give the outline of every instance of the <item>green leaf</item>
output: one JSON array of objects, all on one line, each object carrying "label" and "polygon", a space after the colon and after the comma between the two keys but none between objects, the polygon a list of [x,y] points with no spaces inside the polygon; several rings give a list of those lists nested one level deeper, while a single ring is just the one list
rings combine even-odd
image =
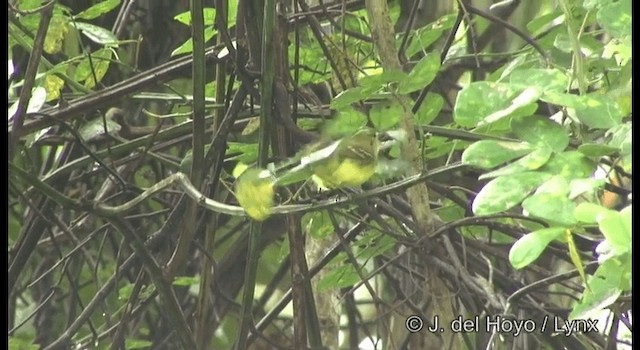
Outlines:
[{"label": "green leaf", "polygon": [[543,101],[554,105],[572,108],[583,108],[585,107],[584,103],[586,102],[581,97],[573,94],[562,93],[554,91],[546,91],[539,99]]},{"label": "green leaf", "polygon": [[576,220],[574,216],[574,212],[576,207],[575,203],[568,199],[566,196],[548,193],[544,193],[540,194],[535,194],[523,201],[522,206],[524,210],[526,210],[529,215],[536,217],[555,223],[566,226],[571,226],[575,224]]},{"label": "green leaf", "polygon": [[200,282],[200,277],[196,276],[178,276],[180,277],[176,277],[172,283],[175,286],[187,286],[198,285]]},{"label": "green leaf", "polygon": [[590,176],[595,169],[595,163],[578,151],[567,151],[565,152],[553,154],[550,160],[541,168],[539,170],[556,175],[560,175],[564,177],[568,180],[579,178],[586,178]]},{"label": "green leaf", "polygon": [[[177,55],[189,53],[193,52],[193,39],[189,38],[184,43],[174,50],[171,54],[172,57]],[[217,32],[214,27],[206,27],[204,30],[204,37],[205,43],[209,41]]]},{"label": "green leaf", "polygon": [[631,250],[631,217],[626,215],[624,216],[617,212],[609,210],[599,213],[596,219],[599,225],[600,230],[614,250],[614,254],[619,255],[627,252]]},{"label": "green leaf", "polygon": [[73,17],[77,19],[91,20],[100,17],[100,16],[109,12],[115,8],[120,4],[120,0],[106,0],[97,3]]},{"label": "green leaf", "polygon": [[526,141],[533,145],[540,147],[546,147],[556,152],[561,152],[569,145],[569,136],[562,126],[546,118],[535,116],[515,118],[511,122],[511,127],[513,131],[521,140]]},{"label": "green leaf", "polygon": [[524,172],[538,169],[547,163],[552,154],[551,149],[545,147],[537,149],[513,163],[501,168],[482,175],[478,178],[481,180],[494,177],[510,175]]},{"label": "green leaf", "polygon": [[431,123],[438,115],[442,109],[444,105],[444,99],[441,95],[434,93],[429,92],[426,97],[424,101],[415,115],[417,123],[423,125],[427,125]]},{"label": "green leaf", "polygon": [[597,317],[600,311],[614,303],[622,293],[620,287],[623,277],[624,270],[619,262],[614,259],[606,260],[597,270],[595,274],[590,278],[588,283],[590,288],[585,290],[581,300],[575,305],[569,316],[569,320],[582,319],[591,319]]},{"label": "green leaf", "polygon": [[535,231],[525,235],[515,242],[511,248],[509,254],[509,259],[513,267],[517,269],[521,269],[527,266],[536,260],[541,254],[551,241],[562,236],[565,229],[562,227],[552,227]]},{"label": "green leaf", "polygon": [[403,112],[403,108],[395,98],[391,100],[385,100],[373,106],[370,111],[370,119],[377,130],[382,131],[395,128],[401,120]]},{"label": "green leaf", "polygon": [[[108,48],[103,48],[91,54],[91,60],[87,57],[83,58],[78,65],[75,72],[75,80],[79,82],[84,81],[84,85],[91,90],[96,84],[96,79],[99,83],[106,74],[110,65],[113,52]],[[95,79],[93,78],[95,73]]]},{"label": "green leaf", "polygon": [[534,87],[541,91],[550,91],[548,90],[564,91],[568,84],[568,77],[558,69],[551,69],[532,68],[528,69],[521,69],[513,71],[510,76],[510,83],[515,86],[520,86],[523,88],[530,87]]},{"label": "green leaf", "polygon": [[577,147],[578,151],[585,155],[589,157],[598,158],[604,156],[611,155],[617,152],[618,150],[617,148],[601,144],[595,143],[585,143]]},{"label": "green leaf", "polygon": [[227,154],[231,155],[233,154],[240,153],[240,156],[234,158],[244,163],[251,163],[256,161],[257,157],[258,147],[258,143],[247,143],[231,142],[227,142]]},{"label": "green leaf", "polygon": [[78,30],[86,36],[92,41],[98,44],[103,45],[117,46],[117,37],[109,30],[92,24],[81,22],[76,21],[75,24]]},{"label": "green leaf", "polygon": [[320,292],[332,289],[338,289],[346,287],[352,286],[360,281],[360,278],[352,265],[347,263],[336,268],[327,273],[318,283],[318,291]]},{"label": "green leaf", "polygon": [[127,350],[140,349],[144,349],[149,347],[153,345],[153,343],[149,341],[138,339],[125,338],[125,347]]},{"label": "green leaf", "polygon": [[420,60],[407,76],[407,78],[399,82],[397,92],[400,94],[407,94],[421,89],[431,83],[436,76],[440,68],[440,57],[436,52],[428,54]]},{"label": "green leaf", "polygon": [[553,25],[553,21],[562,15],[562,11],[558,9],[547,14],[540,16],[536,17],[530,21],[527,25],[527,29],[529,33],[533,34],[537,34],[537,32],[542,30]]},{"label": "green leaf", "polygon": [[623,116],[618,104],[605,96],[592,94],[590,95],[581,96],[582,102],[581,106],[576,107],[576,114],[579,120],[590,128],[597,129],[608,129],[620,124]]},{"label": "green leaf", "polygon": [[576,207],[574,215],[577,220],[581,222],[593,224],[597,223],[597,218],[603,213],[610,211],[610,210],[602,206],[595,204],[596,203],[582,202]]},{"label": "green leaf", "polygon": [[531,152],[533,149],[531,145],[524,142],[520,143],[490,140],[482,140],[474,143],[467,148],[463,153],[461,161],[465,164],[485,169],[490,169],[509,161]]},{"label": "green leaf", "polygon": [[66,16],[54,15],[52,18],[48,28],[43,47],[44,51],[49,54],[56,54],[62,51],[62,47],[64,39],[69,31],[69,20]]},{"label": "green leaf", "polygon": [[305,227],[305,231],[309,233],[314,239],[323,239],[328,237],[332,235],[335,231],[332,222],[328,213],[326,210],[322,210],[304,214],[302,221],[303,227]]},{"label": "green leaf", "polygon": [[17,350],[37,350],[41,348],[39,345],[33,343],[33,340],[22,339],[20,336],[9,336],[8,345],[8,349]]},{"label": "green leaf", "polygon": [[93,119],[82,126],[79,130],[80,135],[84,141],[88,141],[93,139],[101,135],[105,134],[105,123],[106,125],[106,132],[110,134],[116,133],[121,129],[121,125],[110,118],[105,118],[104,122],[102,117],[98,117]]},{"label": "green leaf", "polygon": [[376,257],[388,251],[394,247],[396,243],[395,239],[389,235],[384,234],[374,231],[367,231],[357,243],[358,245],[355,254],[356,258],[366,260]]},{"label": "green leaf", "polygon": [[[39,111],[44,105],[46,101],[47,97],[47,93],[45,88],[38,86],[33,89],[31,96],[27,105],[26,113],[34,113]],[[8,110],[8,119],[11,120],[17,111],[18,105],[18,101],[17,101],[11,105]]]},{"label": "green leaf", "polygon": [[358,83],[364,96],[365,95],[377,92],[388,84],[392,83],[396,83],[403,80],[407,78],[407,74],[401,71],[391,70],[386,70],[379,74],[366,76],[359,79]]},{"label": "green leaf", "polygon": [[474,201],[472,207],[473,212],[477,215],[489,215],[499,213],[512,208],[517,205],[542,183],[548,179],[551,175],[539,172],[526,172],[497,178],[491,181],[479,192]]},{"label": "green leaf", "polygon": [[461,90],[458,95],[454,109],[454,119],[456,123],[464,127],[475,127],[484,117],[501,110],[508,105],[513,96],[520,91],[509,84],[482,81],[480,82],[473,82]]},{"label": "green leaf", "polygon": [[562,196],[566,196],[569,192],[569,184],[565,178],[561,176],[557,175],[552,177],[544,183],[536,190],[535,194],[550,194]]},{"label": "green leaf", "polygon": [[437,29],[425,28],[423,29],[418,29],[412,39],[409,45],[406,50],[406,56],[411,57],[420,52],[428,48],[432,44],[436,41],[442,36],[443,30],[439,28]]},{"label": "green leaf", "polygon": [[514,98],[510,102],[506,107],[495,112],[483,118],[477,125],[482,126],[487,124],[494,123],[504,118],[511,116],[511,117],[528,116],[534,113],[537,109],[537,104],[535,103],[541,95],[541,91],[534,87],[528,87],[522,91]]},{"label": "green leaf", "polygon": [[569,186],[570,190],[569,198],[573,199],[585,193],[593,193],[597,190],[602,188],[606,181],[603,179],[586,178],[584,179],[572,179]]},{"label": "green leaf", "polygon": [[348,106],[338,111],[338,115],[332,120],[326,123],[324,131],[329,135],[339,137],[345,135],[351,134],[361,129],[367,125],[367,117],[363,114],[350,106]]},{"label": "green leaf", "polygon": [[[215,17],[216,13],[215,8],[203,8],[204,24],[206,26],[213,26],[215,21]],[[190,27],[192,26],[191,15],[191,11],[186,11],[173,17],[175,20],[185,25]]]},{"label": "green leaf", "polygon": [[631,35],[632,24],[631,9],[631,0],[618,0],[620,1],[610,3],[600,8],[596,16],[597,21],[604,30],[615,37],[619,37]]},{"label": "green leaf", "polygon": [[[619,148],[621,156],[630,156],[632,153],[632,132],[631,123],[626,123],[610,129],[606,134],[612,136],[608,144],[609,146]],[[626,162],[622,162],[623,169],[630,172],[631,170],[631,161]]]},{"label": "green leaf", "polygon": [[336,96],[332,101],[330,105],[332,109],[336,109],[339,110],[361,100],[363,100],[369,97],[369,93],[361,87],[355,87],[343,91]]}]

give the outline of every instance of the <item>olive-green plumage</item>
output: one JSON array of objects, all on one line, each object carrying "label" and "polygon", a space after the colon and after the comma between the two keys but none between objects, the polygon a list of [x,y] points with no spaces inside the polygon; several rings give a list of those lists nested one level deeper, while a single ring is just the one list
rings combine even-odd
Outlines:
[{"label": "olive-green plumage", "polygon": [[378,158],[378,152],[379,142],[376,136],[375,130],[369,129],[363,129],[350,136],[341,139],[333,152],[327,157],[311,164],[311,168],[314,175],[314,180],[319,186],[329,188],[337,188],[347,186],[359,186],[371,178],[376,169]]}]

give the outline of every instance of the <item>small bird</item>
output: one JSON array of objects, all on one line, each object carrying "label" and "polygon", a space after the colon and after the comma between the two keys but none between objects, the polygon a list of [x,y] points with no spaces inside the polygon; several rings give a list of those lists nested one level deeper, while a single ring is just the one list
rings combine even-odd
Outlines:
[{"label": "small bird", "polygon": [[238,177],[235,188],[235,195],[240,205],[244,209],[248,216],[257,221],[262,221],[268,218],[271,214],[271,210],[274,204],[275,184],[275,178],[271,172],[265,169],[249,168],[242,172]]},{"label": "small bird", "polygon": [[320,157],[314,161],[302,159],[302,162],[308,162],[313,174],[312,179],[321,187],[332,189],[348,186],[359,186],[366,182],[374,175],[378,161],[379,142],[375,130],[367,128],[359,130],[355,134],[345,137],[318,151]]}]

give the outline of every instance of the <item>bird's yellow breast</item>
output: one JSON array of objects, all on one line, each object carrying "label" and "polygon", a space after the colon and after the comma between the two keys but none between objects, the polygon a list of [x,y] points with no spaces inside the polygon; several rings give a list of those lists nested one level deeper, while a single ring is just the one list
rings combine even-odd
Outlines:
[{"label": "bird's yellow breast", "polygon": [[343,186],[359,186],[361,185],[372,177],[375,171],[375,163],[369,164],[365,164],[349,159],[345,159],[336,167],[327,172],[320,171],[315,173],[322,181],[322,186],[329,188],[337,188]]}]

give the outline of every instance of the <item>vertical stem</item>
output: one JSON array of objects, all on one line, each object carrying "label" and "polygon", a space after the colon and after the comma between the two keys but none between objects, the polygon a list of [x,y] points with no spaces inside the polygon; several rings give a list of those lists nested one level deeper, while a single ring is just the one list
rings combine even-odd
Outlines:
[{"label": "vertical stem", "polygon": [[[264,167],[267,162],[269,143],[269,127],[272,117],[274,72],[272,68],[274,62],[272,41],[275,21],[275,0],[265,0],[262,20],[256,19],[258,23],[262,22],[261,71],[260,128],[258,158],[258,167]],[[252,309],[256,279],[257,266],[259,258],[258,236],[261,230],[261,223],[253,220],[250,226],[247,259],[242,304],[242,318],[235,350],[243,350],[247,348],[248,334],[253,322]],[[252,3],[254,10],[257,6],[257,1]]]},{"label": "vertical stem", "polygon": [[24,83],[18,101],[18,107],[13,119],[13,124],[11,134],[9,135],[8,152],[8,159],[12,162],[21,129],[23,125],[28,103],[31,97],[31,91],[34,84],[36,76],[42,55],[44,42],[52,15],[55,1],[50,1],[42,10],[40,17],[40,23],[34,40],[33,49],[31,53],[25,74]]},{"label": "vertical stem", "polygon": [[[398,70],[402,69],[395,46],[394,31],[390,18],[386,0],[366,0],[365,2],[372,29],[374,42],[377,48],[382,65],[385,70]],[[424,287],[425,295],[419,295],[420,299],[428,300],[430,298],[434,301],[429,313],[439,316],[444,324],[448,324],[454,319],[453,306],[455,295],[448,289],[446,284],[438,275],[438,271],[426,264],[422,272],[428,282]],[[429,237],[436,228],[437,222],[430,208],[428,191],[424,182],[410,188],[406,191],[414,219],[423,230],[416,235]],[[420,156],[415,135],[415,128],[411,106],[411,100],[406,96],[396,96],[403,109],[401,125],[407,136],[407,142],[403,145],[401,150],[403,158],[411,165],[415,174],[426,170]],[[444,331],[441,335],[442,342],[435,337],[421,337],[415,336],[411,338],[411,348],[416,348],[429,350],[443,348],[457,350],[462,348],[460,337],[444,327]],[[393,324],[398,331],[392,331],[391,336],[397,335],[404,324],[404,319],[395,319]],[[411,310],[404,308],[400,312],[406,316],[413,314]]]},{"label": "vertical stem", "polygon": [[[206,255],[203,255],[201,263],[201,277],[198,297],[196,339],[198,346],[202,349],[207,348],[207,343],[211,338],[210,325],[212,306],[212,290],[210,286],[214,278],[212,262]],[[207,253],[213,253],[215,241],[216,231],[219,217],[217,213],[210,212],[206,214],[210,218],[207,223],[205,229],[205,238],[204,247]],[[218,105],[225,99],[225,84],[226,76],[224,62],[219,62],[216,66],[216,94],[215,100]],[[215,20],[216,24],[223,23],[227,24],[227,1],[223,0],[217,3],[216,16],[223,16],[224,21]],[[215,110],[213,126],[214,134],[218,132],[225,113],[224,109],[219,108]],[[224,44],[224,40],[220,34],[217,37],[218,44]],[[218,192],[212,190],[214,198],[219,197]],[[222,32],[225,28],[218,28],[218,33]],[[209,152],[215,152],[211,148]]]},{"label": "vertical stem", "polygon": [[[193,121],[192,128],[193,139],[192,150],[193,160],[191,170],[191,181],[195,188],[202,190],[202,185],[204,157],[205,113],[205,74],[204,35],[203,0],[191,0],[192,33],[193,43],[193,64],[192,68],[193,90]],[[184,267],[195,231],[195,225],[185,225],[178,240],[176,248],[167,266],[167,276],[172,277],[179,273]],[[197,203],[192,201],[188,204],[185,221],[195,223],[198,210]]]}]

